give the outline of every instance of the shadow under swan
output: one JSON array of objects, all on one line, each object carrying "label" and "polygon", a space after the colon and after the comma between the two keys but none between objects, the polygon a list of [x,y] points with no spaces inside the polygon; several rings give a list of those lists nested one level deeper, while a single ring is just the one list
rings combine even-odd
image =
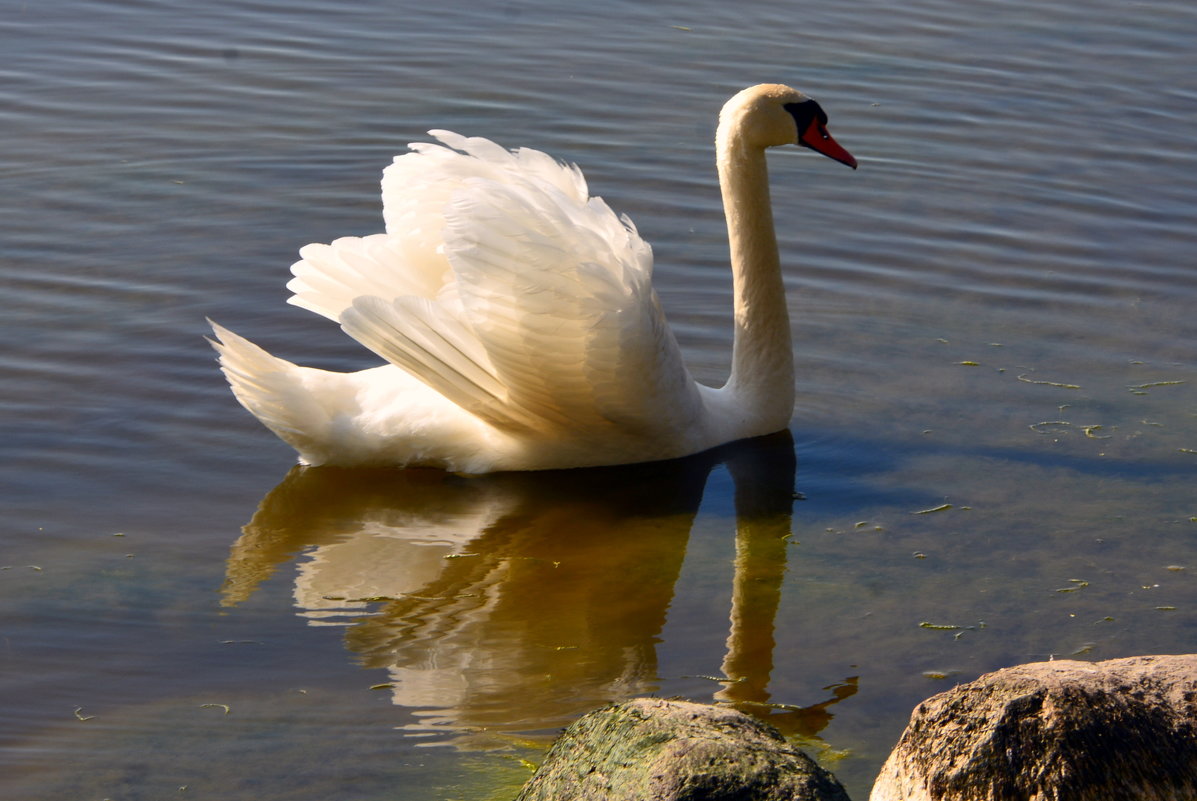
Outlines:
[{"label": "shadow under swan", "polygon": [[[312,625],[347,625],[345,643],[365,667],[387,670],[393,702],[413,713],[412,733],[543,731],[558,728],[596,706],[658,689],[656,649],[684,558],[688,538],[711,470],[724,463],[734,481],[737,547],[730,631],[722,666],[727,680],[716,697],[770,716],[805,720],[801,710],[767,708],[774,624],[785,568],[796,465],[792,437],[785,431],[679,460],[621,467],[467,477],[433,470],[378,470],[296,467],[266,496],[232,548],[222,593],[225,606],[245,601],[278,566],[299,558],[294,604]],[[826,724],[825,702],[816,706],[814,732]]]}]

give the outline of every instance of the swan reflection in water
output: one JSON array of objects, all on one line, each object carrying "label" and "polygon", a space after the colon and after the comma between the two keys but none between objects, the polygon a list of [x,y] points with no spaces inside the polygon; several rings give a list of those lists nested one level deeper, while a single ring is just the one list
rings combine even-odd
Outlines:
[{"label": "swan reflection in water", "polygon": [[299,612],[313,625],[346,625],[345,643],[366,667],[387,670],[393,702],[414,712],[413,732],[536,731],[558,728],[601,704],[658,690],[656,650],[709,472],[724,463],[735,483],[736,557],[731,621],[718,699],[762,713],[796,733],[812,735],[830,719],[824,707],[852,693],[852,684],[840,685],[829,701],[804,709],[766,707],[773,646],[773,623],[780,597],[794,494],[795,463],[792,437],[785,431],[680,460],[624,467],[469,477],[429,470],[376,470],[296,467],[263,501],[231,551],[223,594],[225,606],[245,601],[276,567],[301,554],[293,595]]}]

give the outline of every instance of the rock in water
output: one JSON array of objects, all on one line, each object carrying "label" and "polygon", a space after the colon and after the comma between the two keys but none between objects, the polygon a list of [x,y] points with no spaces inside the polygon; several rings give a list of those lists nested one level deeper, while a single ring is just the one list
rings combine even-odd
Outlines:
[{"label": "rock in water", "polygon": [[775,801],[849,801],[839,781],[804,754],[788,745],[776,729],[733,709],[686,702],[641,698],[589,713],[570,726],[553,745],[541,767],[523,789],[517,801]]},{"label": "rock in water", "polygon": [[935,696],[920,704],[874,786],[869,801],[1118,801],[1192,801],[1197,798],[1197,655],[1135,657],[1101,662],[1057,661],[1024,665],[1001,670]]}]

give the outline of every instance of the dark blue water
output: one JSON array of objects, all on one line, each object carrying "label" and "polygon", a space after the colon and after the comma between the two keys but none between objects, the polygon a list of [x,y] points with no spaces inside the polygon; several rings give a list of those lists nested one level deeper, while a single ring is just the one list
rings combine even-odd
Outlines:
[{"label": "dark blue water", "polygon": [[[489,3],[431,8],[404,4],[96,2],[18,5],[1,19],[0,278],[4,290],[0,358],[0,796],[16,798],[488,799],[510,797],[551,732],[604,701],[645,693],[738,701],[771,718],[840,775],[860,799],[919,699],[990,670],[1027,661],[1190,651],[1197,638],[1197,271],[1193,268],[1197,12],[1184,3],[836,3],[644,4]],[[800,393],[788,442],[650,470],[529,479],[289,472],[294,455],[233,402],[202,338],[209,315],[288,359],[329,369],[361,369],[374,359],[329,323],[285,304],[287,269],[302,244],[381,230],[377,177],[392,156],[436,126],[542,149],[583,166],[594,192],[634,218],[656,253],[658,290],[698,378],[720,383],[729,363],[730,289],[711,142],[718,106],[743,85],[780,79],[816,95],[861,167],[855,174],[797,151],[770,156],[793,324]]]}]

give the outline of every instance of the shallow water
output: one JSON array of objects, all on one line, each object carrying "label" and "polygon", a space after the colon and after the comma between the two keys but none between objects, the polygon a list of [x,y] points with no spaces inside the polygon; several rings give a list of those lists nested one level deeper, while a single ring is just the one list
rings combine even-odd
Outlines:
[{"label": "shallow water", "polygon": [[[66,2],[17,7],[2,19],[0,264],[5,297],[0,358],[0,598],[0,796],[18,798],[234,798],[510,798],[549,733],[603,701],[647,693],[753,703],[835,771],[860,800],[918,700],[987,671],[1026,661],[1192,651],[1197,593],[1197,273],[1192,264],[1197,198],[1191,119],[1197,106],[1197,12],[1184,3],[834,3],[654,4],[487,3],[417,10],[389,3]],[[435,126],[542,149],[583,166],[594,192],[633,217],[656,251],[658,290],[698,377],[719,383],[729,360],[730,284],[711,152],[714,112],[733,90],[765,79],[795,83],[821,100],[837,138],[861,160],[856,174],[799,150],[771,155],[774,202],[789,283],[800,386],[791,436],[678,464],[576,475],[470,480],[425,473],[290,471],[293,455],[233,402],[202,339],[208,315],[285,357],[329,369],[359,369],[373,358],[322,320],[285,304],[287,268],[301,244],[380,230],[377,176],[391,156]]]}]

